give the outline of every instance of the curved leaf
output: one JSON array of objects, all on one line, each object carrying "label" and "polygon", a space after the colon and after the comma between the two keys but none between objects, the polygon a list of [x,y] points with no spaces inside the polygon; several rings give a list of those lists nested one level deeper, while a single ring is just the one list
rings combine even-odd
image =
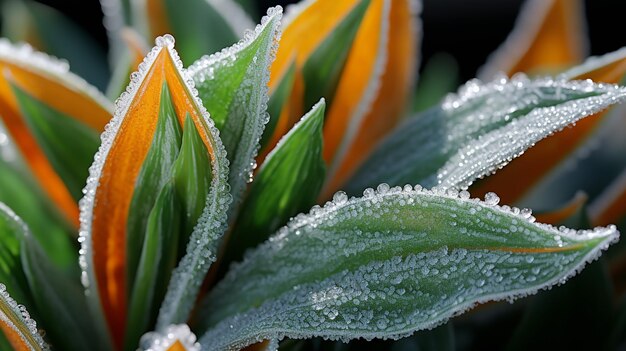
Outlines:
[{"label": "curved leaf", "polygon": [[[383,181],[396,185],[411,182],[419,182],[428,187],[439,185],[446,187],[466,188],[477,179],[488,175],[505,165],[540,140],[587,116],[620,102],[626,98],[626,89],[611,85],[593,83],[589,81],[568,81],[545,78],[530,80],[521,74],[510,79],[500,78],[484,85],[478,81],[470,81],[455,95],[450,95],[441,105],[405,122],[381,144],[346,185],[347,193],[354,194],[367,187]],[[525,169],[526,174],[533,170]]]},{"label": "curved leaf", "polygon": [[299,338],[318,336],[346,341],[353,338],[400,338],[421,329],[431,328],[481,302],[524,296],[563,281],[577,272],[619,236],[614,226],[586,231],[577,231],[535,223],[529,212],[497,206],[498,197],[491,193],[483,202],[471,199],[466,191],[460,194],[425,191],[419,187],[391,188],[382,183],[377,190],[367,189],[363,197],[348,199],[345,193],[338,193],[324,208],[314,207],[310,214],[297,217],[268,241],[247,255],[242,263],[234,266],[226,277],[207,297],[207,306],[200,312],[210,329],[199,339],[205,349],[237,349],[263,339],[288,337]]},{"label": "curved leaf", "polygon": [[229,179],[232,194],[235,199],[234,205],[240,200],[241,194],[252,177],[252,172],[255,166],[254,161],[259,148],[259,142],[268,119],[266,110],[268,101],[267,90],[267,82],[269,78],[269,66],[273,60],[279,35],[280,21],[282,17],[282,7],[271,8],[252,34],[237,44],[216,54],[204,57],[193,64],[189,69],[204,105],[208,110],[220,131],[230,164],[231,173]]}]

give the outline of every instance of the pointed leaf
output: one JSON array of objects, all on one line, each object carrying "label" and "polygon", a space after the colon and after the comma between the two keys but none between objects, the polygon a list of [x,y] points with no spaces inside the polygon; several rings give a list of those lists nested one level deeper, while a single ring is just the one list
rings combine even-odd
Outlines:
[{"label": "pointed leaf", "polygon": [[565,280],[577,272],[619,236],[615,226],[579,232],[535,223],[529,213],[496,205],[498,200],[495,194],[486,197],[485,202],[469,199],[469,192],[459,194],[426,191],[408,186],[391,188],[382,183],[377,190],[367,189],[363,198],[349,198],[341,191],[323,208],[316,207],[307,215],[298,216],[268,241],[247,255],[242,263],[235,266],[207,298],[208,307],[202,311],[212,328],[199,339],[205,349],[236,349],[266,338],[302,338],[317,336],[346,341],[353,338],[398,338],[436,325],[480,302],[514,298],[527,295]]},{"label": "pointed leaf", "polygon": [[[20,350],[38,351],[49,349],[38,332],[36,323],[31,318],[25,307],[14,300],[9,294],[5,285],[0,282],[0,330],[14,350]],[[28,230],[23,222],[5,205],[0,202],[0,229],[8,235],[21,240]]]},{"label": "pointed leaf", "polygon": [[311,54],[302,67],[304,80],[305,84],[304,109],[308,109],[316,103],[321,97],[326,97],[331,104],[338,85],[340,77],[346,63],[347,58],[366,11],[370,4],[371,0],[361,0],[350,11],[333,30],[331,35],[324,39],[319,45]]},{"label": "pointed leaf", "polygon": [[[69,72],[69,68],[66,63],[34,51],[27,45],[15,46],[4,39],[0,39],[0,69],[4,72],[8,69],[13,80],[29,95],[48,106],[89,126],[99,132],[103,130],[111,115],[110,102],[82,79]],[[19,109],[18,102],[4,74],[0,74],[0,115],[7,129],[25,158],[30,169],[41,186],[70,222],[78,226],[78,209],[74,200],[61,179],[47,159],[34,137],[30,132]]]},{"label": "pointed leaf", "polygon": [[[489,191],[496,191],[506,203],[513,203],[521,201],[542,186],[549,189],[555,185],[545,184],[551,181],[561,186],[564,182],[562,177],[571,177],[571,174],[565,174],[567,161],[576,158],[575,151],[583,148],[596,135],[600,132],[599,126],[607,119],[607,112],[600,110],[569,128],[560,131],[553,136],[539,143],[511,163],[505,168],[475,186],[472,192],[478,195],[482,195]],[[626,52],[621,49],[598,58],[592,57],[582,65],[562,74],[560,79],[589,79],[600,82],[615,84],[623,80],[626,75]],[[516,187],[510,187],[509,185],[512,179],[516,179]],[[574,188],[566,196],[572,196],[579,188]],[[518,175],[525,172],[525,177],[520,179]],[[559,178],[559,173],[563,174]],[[544,203],[548,201],[540,201]]]},{"label": "pointed leaf", "polygon": [[158,120],[150,148],[146,155],[136,180],[127,220],[126,251],[127,262],[126,266],[127,278],[131,288],[135,281],[135,274],[144,244],[143,242],[150,214],[154,209],[154,205],[161,190],[171,178],[170,171],[178,156],[182,139],[182,130],[172,103],[170,92],[167,83],[164,81],[161,94]]},{"label": "pointed leaf", "polygon": [[94,323],[106,322],[115,347],[120,348],[123,342],[127,310],[126,251],[126,236],[128,215],[136,180],[153,139],[158,119],[162,83],[167,82],[178,121],[182,125],[187,112],[197,129],[209,155],[212,176],[211,189],[205,201],[206,206],[187,246],[187,252],[174,272],[161,312],[162,318],[170,323],[174,319],[185,319],[202,280],[214,255],[224,227],[226,211],[230,201],[226,181],[228,170],[224,150],[212,121],[203,107],[177,54],[173,48],[174,40],[171,36],[157,38],[157,44],[148,55],[140,67],[139,72],[132,75],[131,84],[117,102],[115,115],[102,139],[102,144],[91,167],[84,197],[81,201],[81,267],[83,271],[83,282],[88,290],[90,306],[94,311]]},{"label": "pointed leaf", "polygon": [[126,349],[134,350],[140,338],[156,320],[158,309],[165,294],[168,281],[177,261],[178,248],[182,217],[173,181],[165,185],[160,192],[152,210],[149,214],[145,234],[145,238],[140,256],[137,275],[130,298],[127,335],[125,341]]},{"label": "pointed leaf", "polygon": [[[396,185],[408,182],[419,182],[428,187],[437,186],[465,188],[478,178],[487,176],[542,139],[585,117],[601,110],[626,98],[626,89],[610,85],[596,84],[589,81],[577,81],[571,82],[546,78],[531,80],[522,75],[518,75],[511,80],[501,78],[487,84],[471,81],[461,88],[458,95],[451,95],[439,106],[405,122],[379,146],[351,181],[346,184],[349,193],[356,194],[359,190],[383,181]],[[533,169],[524,169],[525,178]]]},{"label": "pointed leaf", "polygon": [[413,92],[412,88],[416,79],[416,71],[421,31],[421,24],[418,18],[420,8],[411,0],[378,1],[373,2],[364,19],[347,62],[334,98],[327,114],[324,137],[325,141],[324,153],[325,159],[329,165],[328,180],[323,197],[328,197],[341,186],[374,149],[381,139],[393,129],[404,115]]},{"label": "pointed leaf", "polygon": [[144,31],[149,40],[160,35],[169,33],[180,39],[178,45],[182,60],[187,65],[204,55],[214,53],[236,42],[243,34],[246,29],[252,28],[253,23],[239,5],[231,0],[189,0],[183,4],[175,0],[145,0],[138,9],[136,21],[144,26]]},{"label": "pointed leaf", "polygon": [[267,239],[269,235],[287,222],[289,218],[309,208],[315,203],[323,184],[325,173],[325,166],[322,156],[322,130],[324,118],[325,103],[323,99],[297,123],[269,155],[258,172],[255,180],[252,184],[245,200],[233,231],[230,235],[229,242],[224,258],[225,263],[241,259],[245,249],[253,247]]},{"label": "pointed leaf", "polygon": [[76,203],[82,196],[82,189],[88,174],[88,169],[99,146],[98,132],[86,125],[48,106],[31,96],[19,86],[19,83],[14,82],[10,76],[5,78],[10,83],[26,124],[49,161],[70,192]]},{"label": "pointed leaf", "polygon": [[519,15],[514,28],[507,39],[491,56],[479,73],[479,78],[486,80],[492,79],[497,73],[502,72],[509,75],[519,72],[534,74],[539,72],[552,73],[571,65],[580,63],[584,58],[588,49],[586,26],[584,18],[583,0],[527,0]]},{"label": "pointed leaf", "polygon": [[252,177],[253,163],[259,148],[259,141],[268,118],[266,110],[268,98],[267,89],[268,72],[278,40],[280,21],[282,17],[282,7],[268,9],[268,14],[257,27],[254,33],[239,43],[216,54],[202,58],[193,64],[189,69],[194,78],[200,97],[220,130],[220,135],[224,143],[230,163],[231,172],[229,179],[232,194],[237,202],[246,184]]}]

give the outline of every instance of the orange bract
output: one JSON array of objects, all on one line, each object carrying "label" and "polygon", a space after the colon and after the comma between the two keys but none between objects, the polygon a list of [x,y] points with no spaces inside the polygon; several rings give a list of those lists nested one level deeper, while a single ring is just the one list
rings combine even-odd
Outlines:
[{"label": "orange bract", "polygon": [[83,93],[81,87],[73,86],[60,78],[30,66],[6,59],[0,58],[0,69],[3,73],[0,77],[0,113],[7,128],[34,175],[46,193],[66,217],[68,221],[78,227],[78,208],[74,200],[63,182],[51,165],[24,121],[20,112],[18,104],[10,86],[10,82],[18,86],[34,98],[46,104],[52,108],[85,124],[97,131],[101,132],[110,119],[112,113],[105,106],[94,98]]},{"label": "orange bract", "polygon": [[186,351],[187,349],[183,346],[181,342],[177,340],[176,342],[169,347],[167,351]]},{"label": "orange bract", "polygon": [[[163,83],[167,82],[171,92],[173,105],[182,126],[185,115],[189,113],[198,130],[207,131],[204,120],[180,75],[168,49],[162,48],[146,75],[129,106],[105,160],[94,199],[93,218],[91,229],[94,268],[101,303],[116,345],[121,346],[126,320],[126,275],[125,268],[126,222],[137,176],[151,144],[159,114],[160,96]],[[215,158],[212,147],[205,132],[200,134],[212,159]]]},{"label": "orange bract", "polygon": [[[23,339],[22,334],[18,333],[12,326],[8,324],[0,318],[0,329],[15,351],[31,351],[31,348],[26,340]],[[31,342],[32,345],[36,345],[36,342],[32,341]]]}]

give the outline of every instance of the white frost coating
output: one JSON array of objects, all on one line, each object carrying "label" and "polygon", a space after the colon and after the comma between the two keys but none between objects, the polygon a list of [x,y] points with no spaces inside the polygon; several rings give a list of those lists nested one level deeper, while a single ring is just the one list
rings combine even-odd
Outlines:
[{"label": "white frost coating", "polygon": [[270,66],[274,60],[281,34],[279,29],[282,16],[282,7],[278,6],[269,9],[259,25],[252,31],[248,31],[240,42],[217,53],[202,57],[189,67],[189,72],[195,82],[196,86],[200,87],[208,81],[214,79],[214,72],[225,66],[232,65],[241,53],[258,39],[266,30],[270,31],[270,39],[267,43],[268,47],[258,48],[263,57],[254,56],[253,61],[247,68],[243,81],[237,90],[227,112],[228,115],[223,129],[230,130],[242,130],[235,145],[232,140],[223,140],[229,154],[231,174],[229,176],[229,182],[234,199],[233,208],[237,205],[246,184],[252,180],[253,171],[256,166],[255,159],[260,146],[259,142],[266,123],[270,120],[267,112],[269,72]]},{"label": "white frost coating", "polygon": [[[548,79],[543,86],[556,88],[555,94],[559,94],[559,87],[586,92],[603,91],[602,95],[590,97],[580,100],[574,100],[555,106],[539,108],[533,110],[523,118],[516,119],[500,129],[482,135],[459,150],[455,156],[451,157],[437,174],[438,184],[443,187],[454,187],[465,189],[471,185],[475,179],[484,177],[496,172],[496,170],[502,168],[513,159],[521,155],[530,146],[587,116],[591,115],[612,105],[623,101],[626,97],[626,89],[612,85],[596,84],[591,81],[572,81],[554,80]],[[531,84],[530,81],[520,81],[520,84]]]},{"label": "white frost coating", "polygon": [[231,0],[206,0],[214,9],[226,22],[237,36],[242,37],[244,36],[246,31],[254,27],[255,24],[241,6],[241,5]]},{"label": "white frost coating", "polygon": [[84,95],[93,100],[108,111],[112,111],[113,107],[110,101],[95,87],[91,85],[81,78],[71,72],[68,62],[35,50],[29,44],[19,44],[15,45],[5,38],[0,38],[0,62],[5,61],[31,72],[35,72],[49,79],[60,83],[67,88],[81,95]]},{"label": "white frost coating", "polygon": [[[441,185],[449,187],[466,187],[479,176],[485,176],[543,138],[586,116],[601,110],[624,99],[625,89],[609,84],[595,84],[589,81],[567,81],[560,79],[541,78],[531,81],[524,74],[518,74],[510,79],[501,75],[490,83],[484,84],[478,80],[471,80],[459,89],[458,94],[450,94],[441,105],[403,123],[378,146],[346,185],[346,190],[351,194],[355,194],[365,188],[385,181],[394,185],[417,181],[427,187]],[[472,165],[470,160],[481,161]]]},{"label": "white frost coating", "polygon": [[559,78],[570,80],[582,75],[593,71],[604,66],[607,66],[620,61],[626,60],[626,47],[622,47],[616,51],[599,56],[591,56],[582,64],[570,69],[567,71],[559,75]]},{"label": "white frost coating", "polygon": [[[515,23],[513,30],[499,48],[490,55],[487,61],[479,70],[477,76],[483,80],[490,80],[500,72],[509,70],[511,63],[518,62],[525,53],[528,50],[539,33],[541,26],[549,12],[549,10],[556,0],[530,0],[525,2]],[[588,41],[584,39],[585,41],[582,48],[583,52],[588,52]],[[586,23],[581,18],[581,26],[586,27]],[[581,32],[586,32],[586,28],[579,28]]]},{"label": "white frost coating", "polygon": [[150,332],[143,335],[140,341],[141,346],[137,351],[168,351],[170,347],[174,345],[177,341],[180,342],[186,351],[200,351],[200,344],[196,342],[197,339],[195,335],[185,323],[180,325],[171,325],[165,328],[163,332]]},{"label": "white frost coating", "polygon": [[[358,103],[354,109],[352,115],[348,119],[348,125],[335,154],[331,165],[327,174],[327,179],[332,179],[342,163],[349,149],[357,135],[361,127],[363,120],[370,111],[379,91],[383,74],[387,68],[388,56],[387,52],[390,32],[390,18],[391,4],[392,0],[384,0],[379,33],[380,33],[380,40],[378,43],[375,62],[373,71],[366,88]],[[322,193],[326,192],[323,189]]]},{"label": "white frost coating", "polygon": [[522,297],[562,282],[579,271],[620,237],[615,226],[578,231],[535,223],[529,211],[496,205],[496,195],[490,195],[486,202],[470,198],[468,193],[436,189],[432,191],[407,185],[403,188],[380,184],[377,190],[365,189],[363,198],[350,198],[340,191],[323,207],[315,206],[308,215],[299,215],[261,246],[248,253],[242,263],[232,266],[229,273],[207,298],[200,315],[208,319],[211,329],[200,338],[204,350],[235,350],[264,339],[303,338],[318,336],[345,341],[355,338],[400,338],[422,329],[432,328],[482,302]]},{"label": "white frost coating", "polygon": [[95,275],[91,242],[92,221],[95,198],[98,190],[100,176],[108,155],[129,108],[156,58],[163,50],[167,50],[179,73],[182,81],[187,90],[186,94],[194,100],[197,110],[202,115],[205,128],[199,129],[210,143],[215,156],[212,160],[213,177],[205,208],[190,238],[186,253],[172,275],[176,284],[168,289],[165,302],[159,318],[165,320],[187,313],[194,299],[188,297],[195,294],[207,269],[215,252],[215,243],[222,235],[225,225],[225,214],[231,199],[228,193],[226,179],[228,172],[228,163],[223,146],[219,138],[219,132],[199,99],[192,80],[184,69],[177,53],[174,49],[174,38],[168,35],[155,39],[156,45],[148,54],[139,66],[138,71],[131,74],[131,81],[125,92],[117,99],[114,117],[107,125],[101,137],[102,142],[90,168],[86,186],[83,190],[84,196],[80,203],[80,222],[79,241],[81,245],[79,263],[82,271],[81,280],[86,289],[86,293],[95,317],[99,316],[97,322],[104,326],[104,322]]},{"label": "white frost coating", "polygon": [[[21,328],[14,324],[17,322],[21,323],[28,331],[37,344],[42,350],[49,350],[49,348],[39,333],[36,323],[30,316],[28,312],[24,306],[16,302],[8,293],[4,284],[0,283],[0,304],[3,305],[0,309],[0,321],[14,330],[19,335],[23,335],[24,328]],[[1,215],[9,218],[13,223],[19,227],[22,233],[29,236],[29,229],[19,216],[18,216],[5,204],[0,201],[0,209]],[[6,313],[10,313],[12,315],[7,315]]]}]

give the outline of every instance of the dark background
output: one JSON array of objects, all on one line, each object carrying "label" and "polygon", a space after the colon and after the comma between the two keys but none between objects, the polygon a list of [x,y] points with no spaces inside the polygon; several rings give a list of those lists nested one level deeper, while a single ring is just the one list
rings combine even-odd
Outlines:
[{"label": "dark background", "polygon": [[[437,52],[448,52],[458,60],[462,81],[474,77],[477,68],[484,63],[488,55],[502,43],[511,30],[523,0],[423,0],[422,20],[424,33],[422,47],[423,62]],[[621,24],[625,17],[626,0],[585,0],[591,53],[597,55],[612,51],[626,45],[626,32]],[[107,46],[106,35],[102,24],[102,17],[99,0],[38,0],[41,2],[61,10],[94,35],[103,46]],[[292,2],[287,0],[257,0],[258,13],[263,13],[267,7],[279,4],[283,6]]]}]

